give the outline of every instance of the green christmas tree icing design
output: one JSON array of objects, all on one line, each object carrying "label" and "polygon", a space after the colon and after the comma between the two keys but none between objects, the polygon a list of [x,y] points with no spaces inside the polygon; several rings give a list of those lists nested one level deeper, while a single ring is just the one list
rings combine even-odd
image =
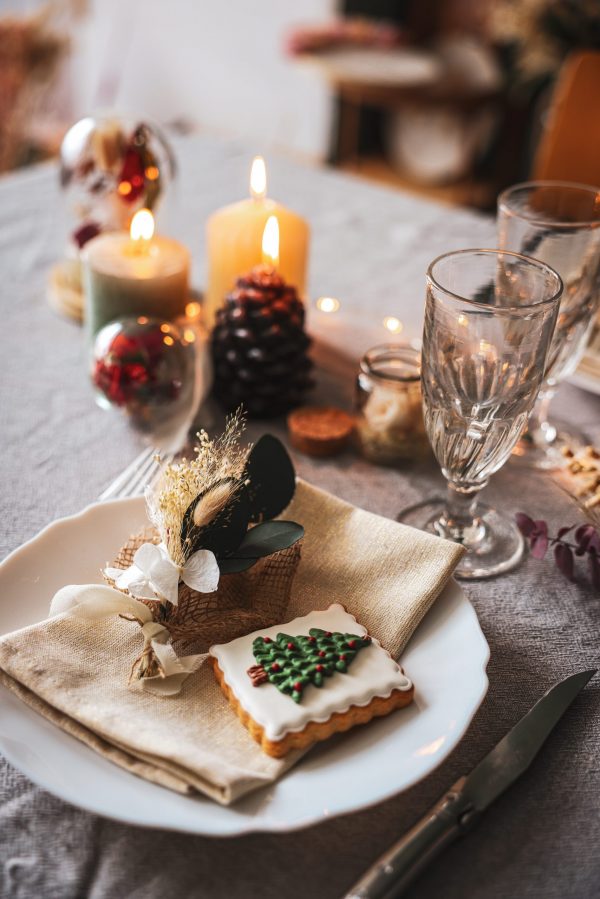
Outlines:
[{"label": "green christmas tree icing design", "polygon": [[326,679],[337,672],[345,673],[360,650],[371,645],[371,637],[325,631],[318,628],[311,628],[308,635],[291,636],[280,632],[274,640],[268,637],[258,637],[253,642],[253,653],[257,664],[247,670],[254,686],[269,682],[298,703],[302,700],[304,689],[311,684],[320,689]]}]

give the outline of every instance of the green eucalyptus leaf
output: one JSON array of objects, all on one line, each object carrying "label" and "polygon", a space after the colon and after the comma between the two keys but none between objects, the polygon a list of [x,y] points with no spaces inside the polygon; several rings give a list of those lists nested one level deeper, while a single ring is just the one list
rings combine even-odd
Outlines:
[{"label": "green eucalyptus leaf", "polygon": [[[193,525],[193,514],[197,503],[204,494],[197,498],[186,511],[182,525],[182,544],[186,558],[199,549],[206,549],[212,551],[218,560],[228,556],[234,554],[244,537],[247,531],[251,513],[249,497],[245,486],[239,485],[233,498],[215,517],[210,523],[203,527],[199,528]],[[215,489],[216,485],[212,485],[210,489]]]},{"label": "green eucalyptus leaf", "polygon": [[279,439],[270,434],[264,434],[250,451],[245,468],[245,477],[249,481],[248,488],[251,512],[251,521],[256,522],[273,519],[287,507],[295,492],[296,478],[293,464],[287,451]]},{"label": "green eucalyptus leaf", "polygon": [[233,555],[237,558],[260,558],[288,548],[302,538],[304,534],[304,528],[298,523],[291,521],[268,521],[249,529],[241,543]]},{"label": "green eucalyptus leaf", "polygon": [[228,574],[239,573],[248,569],[255,565],[259,558],[235,558],[231,557],[219,561],[219,567],[221,575]]}]

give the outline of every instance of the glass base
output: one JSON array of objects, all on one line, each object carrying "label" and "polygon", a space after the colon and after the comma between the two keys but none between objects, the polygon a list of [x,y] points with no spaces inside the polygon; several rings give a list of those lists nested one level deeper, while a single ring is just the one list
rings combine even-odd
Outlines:
[{"label": "glass base", "polygon": [[555,421],[545,423],[545,428],[539,433],[524,432],[521,438],[512,451],[512,458],[516,463],[525,467],[541,470],[555,470],[563,467],[566,461],[562,451],[569,447],[574,453],[588,445],[590,440],[585,433],[571,425]]},{"label": "glass base", "polygon": [[516,526],[511,520],[488,506],[482,505],[478,506],[478,516],[473,525],[464,535],[467,540],[457,540],[452,528],[448,527],[444,521],[445,501],[442,497],[434,497],[403,510],[397,517],[398,521],[436,535],[459,542],[467,547],[467,551],[455,570],[454,576],[463,579],[480,579],[493,577],[515,568],[522,559],[524,551],[524,540]]}]

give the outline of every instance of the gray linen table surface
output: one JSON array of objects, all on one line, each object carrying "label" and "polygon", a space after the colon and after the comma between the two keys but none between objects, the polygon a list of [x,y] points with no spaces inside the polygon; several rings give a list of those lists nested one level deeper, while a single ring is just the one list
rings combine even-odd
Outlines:
[{"label": "gray linen table surface", "polygon": [[[527,559],[517,571],[496,580],[465,585],[491,649],[489,692],[466,735],[451,756],[422,783],[380,805],[294,833],[214,839],[129,827],[73,808],[40,789],[5,762],[0,761],[0,896],[5,897],[213,897],[225,899],[336,898],[463,773],[471,768],[555,679],[599,663],[600,600],[584,587],[568,584],[550,562]],[[140,450],[140,443],[122,422],[95,408],[85,374],[85,353],[79,327],[54,315],[45,302],[45,272],[63,248],[56,169],[50,165],[0,180],[0,247],[2,322],[2,514],[2,554],[9,552],[55,518],[75,512],[94,498]],[[426,265],[443,250],[495,244],[492,220],[371,186],[342,175],[275,159],[269,161],[273,194],[308,218],[312,227],[310,295],[333,294],[343,301],[336,325],[311,314],[311,330],[354,356],[387,335],[379,324],[385,315],[396,315],[406,322],[406,333],[417,334],[421,320]],[[594,682],[571,708],[530,772],[492,807],[477,829],[439,858],[409,892],[413,897],[537,897],[551,899],[600,895],[600,835],[599,688]],[[215,208],[243,196],[252,149],[203,136],[176,142],[182,170],[169,221],[161,228],[183,238],[193,251],[195,284],[204,283],[204,219]],[[442,479],[432,464],[399,470],[377,468],[348,454],[336,460],[317,462],[295,455],[301,476],[360,506],[386,516],[440,488]],[[523,510],[556,526],[578,520],[577,510],[548,477],[508,465],[492,479],[487,498],[509,512]],[[565,384],[554,410],[600,440],[600,399]],[[329,370],[321,373],[316,400],[351,403],[353,386],[346,367],[320,345],[316,354]],[[267,426],[283,435],[281,424],[251,426],[251,440]]]}]

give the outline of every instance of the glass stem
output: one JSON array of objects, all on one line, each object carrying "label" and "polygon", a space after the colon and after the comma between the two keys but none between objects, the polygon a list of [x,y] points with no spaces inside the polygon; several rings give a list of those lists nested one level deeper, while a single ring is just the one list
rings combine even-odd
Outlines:
[{"label": "glass stem", "polygon": [[535,405],[529,417],[525,438],[536,446],[546,447],[554,442],[557,436],[556,428],[548,421],[548,412],[549,406],[555,393],[555,388],[549,386],[545,384],[539,392]]},{"label": "glass stem", "polygon": [[440,535],[466,546],[473,546],[479,543],[485,535],[485,526],[477,516],[477,507],[479,494],[484,484],[476,487],[462,486],[449,481],[447,487],[446,506],[439,523],[438,531]]}]

